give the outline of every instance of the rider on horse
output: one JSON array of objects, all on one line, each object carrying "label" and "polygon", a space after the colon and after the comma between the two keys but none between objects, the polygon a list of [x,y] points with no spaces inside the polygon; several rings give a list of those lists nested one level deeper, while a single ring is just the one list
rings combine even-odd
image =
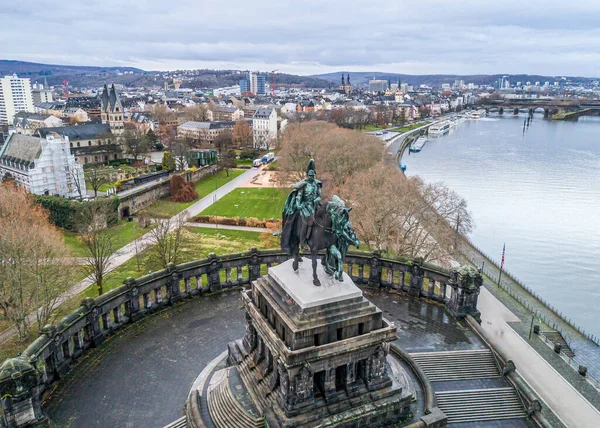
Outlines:
[{"label": "rider on horse", "polygon": [[[283,229],[289,228],[293,228],[294,221],[301,221],[302,225],[299,244],[301,249],[305,246],[306,242],[310,237],[314,221],[314,213],[321,200],[321,192],[322,182],[315,179],[316,172],[314,160],[311,159],[307,168],[307,178],[295,184],[292,191],[287,197],[283,211],[283,216],[284,220]],[[282,242],[282,248],[291,246],[291,244]],[[281,236],[286,236],[286,233]]]}]

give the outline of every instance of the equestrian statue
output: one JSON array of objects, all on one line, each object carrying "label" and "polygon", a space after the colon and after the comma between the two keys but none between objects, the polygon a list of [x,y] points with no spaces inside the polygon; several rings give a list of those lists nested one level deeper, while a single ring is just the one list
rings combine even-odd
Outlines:
[{"label": "equestrian statue", "polygon": [[282,213],[281,249],[293,258],[293,268],[296,272],[302,259],[299,252],[307,246],[310,250],[313,273],[313,283],[316,287],[321,285],[316,272],[317,266],[317,253],[321,250],[327,250],[321,262],[326,273],[341,281],[343,280],[343,259],[347,252],[349,245],[360,246],[349,220],[349,214],[352,208],[346,208],[344,201],[335,194],[330,201],[321,202],[321,196],[322,182],[316,179],[315,161],[311,159],[306,170],[307,178],[295,184],[287,198]]}]

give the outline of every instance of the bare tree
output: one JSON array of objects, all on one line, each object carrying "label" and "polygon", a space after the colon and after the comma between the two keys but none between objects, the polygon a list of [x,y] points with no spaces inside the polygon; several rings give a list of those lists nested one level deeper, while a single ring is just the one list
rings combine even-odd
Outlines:
[{"label": "bare tree", "polygon": [[198,103],[191,107],[186,107],[184,110],[184,116],[185,120],[192,121],[196,121],[205,122],[209,120],[209,115],[208,108],[207,104]]},{"label": "bare tree", "polygon": [[249,125],[247,121],[242,119],[237,121],[236,122],[233,129],[233,141],[240,146],[244,147],[252,145],[252,130]]},{"label": "bare tree", "polygon": [[78,166],[70,170],[69,172],[74,187],[77,192],[79,198],[81,201],[87,193],[85,181],[85,177],[82,181],[79,171],[80,166]]},{"label": "bare tree", "polygon": [[162,220],[158,220],[156,225],[150,232],[150,237],[153,244],[150,256],[164,268],[170,263],[178,264],[181,254],[181,250],[185,240],[184,227],[186,220],[186,216],[181,214],[169,219]]},{"label": "bare tree", "polygon": [[182,138],[177,138],[172,145],[172,153],[175,159],[176,166],[176,170],[181,171],[185,170],[189,166],[188,157],[188,153],[191,148],[191,143],[188,139]]},{"label": "bare tree", "polygon": [[107,227],[112,216],[116,215],[109,204],[88,203],[83,205],[78,220],[78,226],[81,238],[85,245],[85,251],[83,268],[87,275],[95,282],[99,295],[103,294],[103,286],[107,275],[110,270],[110,266],[117,254],[116,234],[112,228]]},{"label": "bare tree", "polygon": [[104,184],[109,182],[109,176],[105,173],[99,172],[99,169],[91,168],[86,170],[84,174],[86,182],[90,184],[91,187],[94,192],[94,197],[97,198],[99,188]]},{"label": "bare tree", "polygon": [[29,313],[37,309],[36,313],[39,329],[48,322],[61,294],[69,287],[73,272],[73,267],[68,258],[68,253],[60,233],[48,220],[48,213],[39,205],[22,189],[11,183],[6,183],[0,186],[0,305],[7,318],[14,323],[19,340],[24,339],[30,331]]},{"label": "bare tree", "polygon": [[216,137],[214,141],[214,145],[217,149],[219,154],[222,154],[223,151],[226,151],[232,146],[233,142],[232,132],[226,129],[225,129]]},{"label": "bare tree", "polygon": [[145,134],[141,133],[136,127],[132,129],[126,129],[121,136],[126,153],[134,157],[134,161],[137,160],[140,155],[144,155],[149,149],[150,145],[148,139]]}]

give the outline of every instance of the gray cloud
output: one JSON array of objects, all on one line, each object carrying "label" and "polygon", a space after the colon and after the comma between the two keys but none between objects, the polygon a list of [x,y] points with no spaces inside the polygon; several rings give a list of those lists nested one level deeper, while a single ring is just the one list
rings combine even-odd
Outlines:
[{"label": "gray cloud", "polygon": [[168,2],[155,0],[135,1],[112,0],[59,3],[55,1],[35,0],[3,6],[0,11],[2,58],[82,65],[129,65],[146,69],[211,68],[275,69],[304,74],[341,70],[375,70],[405,73],[434,74],[519,73],[600,76],[600,2],[577,2],[504,0],[495,2],[463,0],[387,1],[326,1],[308,0],[297,2],[269,0],[252,2],[233,0],[218,2],[175,0]]}]

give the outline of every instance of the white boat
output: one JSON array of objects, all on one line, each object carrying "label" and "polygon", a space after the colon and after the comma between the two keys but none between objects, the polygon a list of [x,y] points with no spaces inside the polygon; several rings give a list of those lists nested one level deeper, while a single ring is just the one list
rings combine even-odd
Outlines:
[{"label": "white boat", "polygon": [[428,134],[431,135],[442,135],[449,131],[453,126],[453,124],[449,121],[441,121],[441,122],[431,125],[428,129]]},{"label": "white boat", "polygon": [[485,109],[480,109],[474,112],[471,112],[470,118],[473,119],[479,119],[486,116],[486,113]]}]

